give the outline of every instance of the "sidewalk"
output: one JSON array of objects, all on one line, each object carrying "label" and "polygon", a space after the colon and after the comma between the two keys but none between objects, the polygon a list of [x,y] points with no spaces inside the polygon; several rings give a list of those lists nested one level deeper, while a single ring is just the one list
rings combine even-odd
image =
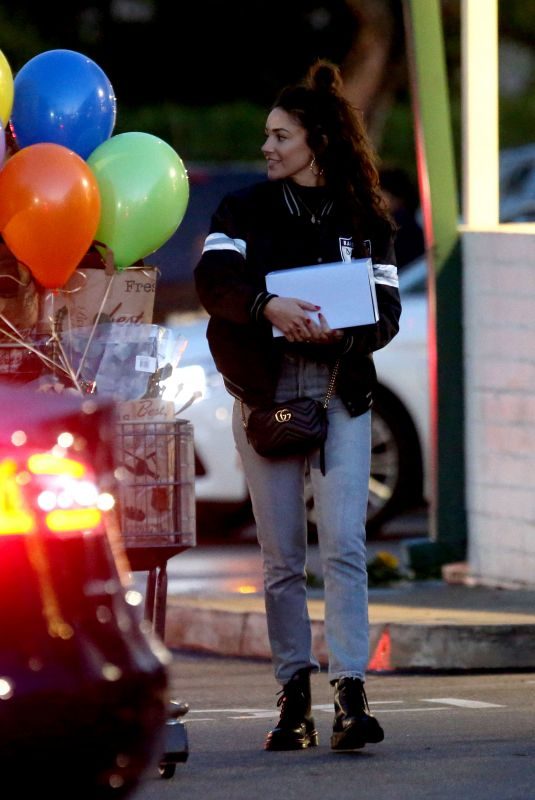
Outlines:
[{"label": "sidewalk", "polygon": [[[369,671],[386,672],[404,671],[516,669],[535,669],[535,590],[499,589],[477,586],[452,585],[437,581],[408,581],[385,588],[371,588],[369,593],[370,651]],[[169,582],[166,623],[166,643],[169,647],[232,656],[270,658],[263,599],[260,555],[256,544],[243,544],[224,547],[193,548],[172,559],[168,564]],[[309,589],[309,610],[312,622],[314,650],[323,666],[328,662],[324,636],[324,602],[322,589]],[[317,548],[310,547],[308,568],[321,578]],[[376,545],[374,549],[393,550],[390,542]],[[369,550],[369,558],[374,554],[373,545]]]}]

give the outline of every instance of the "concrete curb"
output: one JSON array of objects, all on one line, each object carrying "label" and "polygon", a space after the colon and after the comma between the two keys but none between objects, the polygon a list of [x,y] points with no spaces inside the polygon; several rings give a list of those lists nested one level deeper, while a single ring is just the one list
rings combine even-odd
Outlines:
[{"label": "concrete curb", "polygon": [[383,626],[371,626],[371,658],[368,667],[369,671],[405,671],[416,670],[437,671],[450,670],[535,669],[535,625],[530,624],[510,625],[480,625],[464,624],[442,625],[416,624],[387,624]]},{"label": "concrete curb", "polygon": [[[369,671],[388,672],[418,670],[432,671],[449,670],[535,669],[535,623],[532,616],[512,617],[513,621],[496,623],[495,614],[479,612],[470,618],[467,612],[451,612],[452,621],[440,622],[433,618],[411,622],[380,620],[374,621],[370,612],[370,652]],[[271,659],[262,598],[246,598],[211,600],[187,597],[170,597],[167,606],[165,642],[169,648],[181,649],[231,656]],[[322,601],[311,601],[310,607],[314,651],[322,666],[327,666],[327,652],[325,644]],[[371,609],[380,617],[381,609]]]}]

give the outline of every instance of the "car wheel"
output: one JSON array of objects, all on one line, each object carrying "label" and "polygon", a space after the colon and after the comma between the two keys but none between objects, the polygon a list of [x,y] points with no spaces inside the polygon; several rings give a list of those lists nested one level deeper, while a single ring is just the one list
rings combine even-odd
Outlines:
[{"label": "car wheel", "polygon": [[[422,458],[418,437],[410,416],[397,398],[382,386],[376,390],[372,417],[372,444],[367,521],[367,534],[369,538],[378,533],[382,525],[401,511],[419,502],[422,496]],[[316,535],[316,518],[310,484],[307,482],[306,491],[307,513],[310,535],[313,540]]]},{"label": "car wheel", "polygon": [[173,763],[161,763],[159,766],[159,774],[162,779],[170,779],[174,776],[176,769],[176,765]]}]

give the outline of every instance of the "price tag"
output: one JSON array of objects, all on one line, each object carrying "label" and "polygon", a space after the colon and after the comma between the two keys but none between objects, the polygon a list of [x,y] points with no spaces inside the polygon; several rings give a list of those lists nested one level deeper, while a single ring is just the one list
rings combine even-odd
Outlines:
[{"label": "price tag", "polygon": [[150,356],[144,355],[137,355],[135,363],[135,370],[150,373],[155,373],[157,368],[157,362],[156,358]]}]

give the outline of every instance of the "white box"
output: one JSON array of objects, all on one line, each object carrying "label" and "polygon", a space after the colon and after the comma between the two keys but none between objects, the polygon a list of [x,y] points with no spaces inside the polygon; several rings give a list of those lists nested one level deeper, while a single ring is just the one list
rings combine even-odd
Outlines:
[{"label": "white box", "polygon": [[[294,268],[270,272],[266,276],[266,287],[268,292],[281,296],[298,298],[320,306],[322,313],[331,329],[336,329],[376,323],[379,318],[371,258],[364,258],[347,262],[343,261]],[[279,336],[284,334],[273,325],[273,336]],[[317,322],[317,314],[309,312],[311,318]]]}]

